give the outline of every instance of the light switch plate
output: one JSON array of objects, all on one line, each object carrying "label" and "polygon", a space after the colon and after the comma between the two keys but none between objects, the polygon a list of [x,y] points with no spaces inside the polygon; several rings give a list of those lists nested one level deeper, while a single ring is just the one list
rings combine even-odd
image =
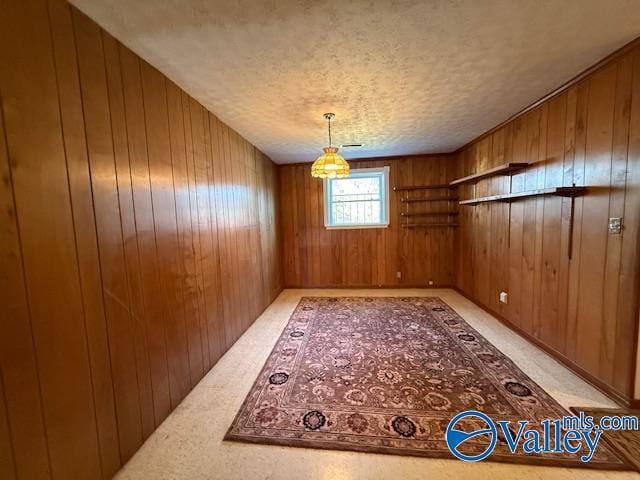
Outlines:
[{"label": "light switch plate", "polygon": [[609,218],[608,230],[609,234],[611,234],[616,235],[621,234],[622,226],[622,218],[620,217],[613,217]]},{"label": "light switch plate", "polygon": [[506,292],[500,292],[499,297],[499,301],[502,303],[507,304],[508,302],[508,293]]}]

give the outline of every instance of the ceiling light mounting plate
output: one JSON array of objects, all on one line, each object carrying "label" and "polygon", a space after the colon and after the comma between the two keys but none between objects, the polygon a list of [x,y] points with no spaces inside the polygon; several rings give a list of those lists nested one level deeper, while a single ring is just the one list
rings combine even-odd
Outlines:
[{"label": "ceiling light mounting plate", "polygon": [[323,116],[326,120],[332,120],[335,116],[335,114],[333,113],[324,113]]}]

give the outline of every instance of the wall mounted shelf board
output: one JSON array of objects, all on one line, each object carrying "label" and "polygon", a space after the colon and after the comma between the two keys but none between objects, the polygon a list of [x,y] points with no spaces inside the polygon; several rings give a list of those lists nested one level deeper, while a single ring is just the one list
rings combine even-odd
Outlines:
[{"label": "wall mounted shelf board", "polygon": [[508,163],[477,173],[454,180],[450,182],[450,186],[456,186],[464,184],[476,182],[482,179],[502,175],[507,175],[527,167],[530,163],[519,162],[515,163]]},{"label": "wall mounted shelf board", "polygon": [[426,197],[408,198],[402,198],[401,201],[406,203],[423,202],[449,201],[459,200],[457,196],[434,196],[430,197]]},{"label": "wall mounted shelf board", "polygon": [[408,217],[425,216],[443,216],[458,215],[458,211],[443,211],[439,212],[437,211],[434,211],[430,212],[423,212],[407,213],[403,212],[399,214],[402,216]]},{"label": "wall mounted shelf board", "polygon": [[420,223],[402,224],[403,229],[404,228],[432,228],[453,227],[457,227],[458,225],[457,223],[453,223],[449,222],[447,223]]},{"label": "wall mounted shelf board", "polygon": [[434,189],[450,189],[456,187],[449,184],[433,184],[431,185],[426,185],[404,186],[394,187],[393,190],[396,191],[425,190]]},{"label": "wall mounted shelf board", "polygon": [[541,189],[505,194],[496,195],[474,198],[463,200],[458,203],[461,205],[475,205],[480,203],[493,202],[510,202],[531,197],[550,195],[565,197],[575,197],[583,195],[586,193],[586,187],[573,186],[571,187],[556,187]]}]

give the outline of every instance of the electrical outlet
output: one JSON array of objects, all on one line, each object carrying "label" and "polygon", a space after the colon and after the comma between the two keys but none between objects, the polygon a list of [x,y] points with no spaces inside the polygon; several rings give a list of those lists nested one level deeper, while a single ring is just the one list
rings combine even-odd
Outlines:
[{"label": "electrical outlet", "polygon": [[401,279],[402,278],[402,274],[399,270],[396,274],[397,279]]},{"label": "electrical outlet", "polygon": [[429,286],[433,286],[434,284],[433,280],[429,280],[428,283]]},{"label": "electrical outlet", "polygon": [[621,234],[622,226],[622,218],[620,217],[611,217],[610,219],[609,217],[608,230],[609,234],[612,234],[617,235]]},{"label": "electrical outlet", "polygon": [[499,296],[499,300],[501,303],[508,304],[508,293],[506,292],[500,292]]}]

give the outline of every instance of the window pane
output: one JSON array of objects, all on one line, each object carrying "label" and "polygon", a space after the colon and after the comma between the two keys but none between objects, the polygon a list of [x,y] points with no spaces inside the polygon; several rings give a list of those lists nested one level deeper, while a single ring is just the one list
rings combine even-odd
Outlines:
[{"label": "window pane", "polygon": [[355,202],[338,202],[332,203],[332,212],[333,224],[338,225],[363,224],[382,223],[381,214],[381,201],[357,201]]},{"label": "window pane", "polygon": [[372,224],[384,224],[386,220],[384,216],[385,208],[384,176],[383,172],[360,173],[355,170],[349,178],[329,180],[329,196],[328,200],[329,216],[329,224],[335,226],[363,225]]},{"label": "window pane", "polygon": [[336,179],[332,180],[332,196],[335,201],[342,199],[355,200],[378,199],[380,194],[380,175],[373,176],[375,177]]}]

